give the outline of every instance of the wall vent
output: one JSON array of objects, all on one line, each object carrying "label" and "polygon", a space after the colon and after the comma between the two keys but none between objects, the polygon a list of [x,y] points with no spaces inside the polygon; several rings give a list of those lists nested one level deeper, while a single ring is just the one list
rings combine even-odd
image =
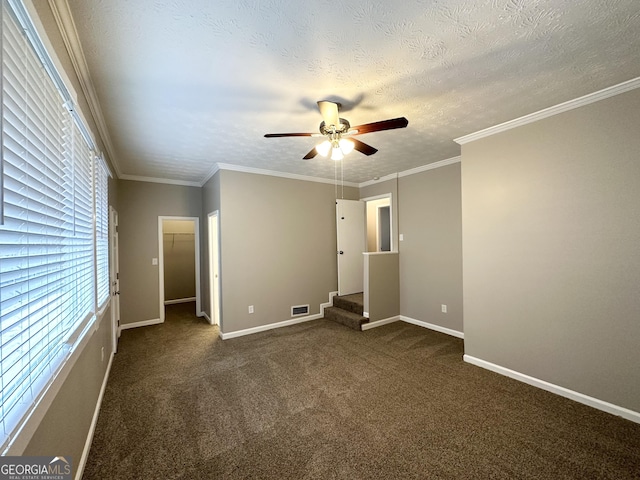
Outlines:
[{"label": "wall vent", "polygon": [[298,306],[292,306],[291,309],[291,316],[293,317],[297,316],[308,315],[309,313],[309,305],[300,305]]}]

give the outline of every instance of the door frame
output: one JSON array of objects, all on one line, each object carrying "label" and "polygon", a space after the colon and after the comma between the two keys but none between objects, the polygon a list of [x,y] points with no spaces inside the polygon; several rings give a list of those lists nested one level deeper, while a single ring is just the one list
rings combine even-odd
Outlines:
[{"label": "door frame", "polygon": [[200,234],[199,217],[169,216],[158,216],[158,245],[159,289],[159,318],[161,323],[165,322],[164,267],[163,224],[164,220],[194,221],[195,263],[196,315],[200,315],[201,311],[200,278]]},{"label": "door frame", "polygon": [[[361,200],[337,199],[336,203],[337,265],[338,295],[345,295],[353,293],[362,292],[364,288],[364,260],[363,255],[366,251],[366,203]],[[358,213],[362,216],[359,221],[350,217],[351,211],[358,204]],[[357,245],[355,254],[349,249]],[[354,233],[359,234],[359,241]]]},{"label": "door frame", "polygon": [[110,274],[109,278],[110,282],[109,288],[109,292],[111,299],[111,316],[112,338],[112,349],[113,353],[117,353],[118,341],[121,333],[120,322],[120,296],[119,273],[119,243],[118,220],[118,212],[109,204],[109,247],[110,259],[109,270]]},{"label": "door frame", "polygon": [[[209,294],[210,318],[208,318],[210,324],[220,326],[221,320],[220,297],[221,299],[220,276],[221,269],[220,265],[220,214],[219,209],[209,213],[207,219],[208,254],[209,258],[208,270],[209,274]],[[211,228],[215,226],[215,232]]]},{"label": "door frame", "polygon": [[[391,248],[390,252],[397,252],[396,242],[394,239],[395,235],[394,224],[394,215],[393,198],[393,193],[387,193],[369,197],[359,199],[365,202],[365,206],[369,202],[384,199],[389,199],[389,208],[390,248]],[[379,219],[379,213],[377,208],[376,211],[376,245],[379,252],[379,227],[378,223]],[[367,220],[365,215],[365,232],[367,229]],[[365,207],[365,212],[367,211]]]},{"label": "door frame", "polygon": [[[389,252],[393,251],[392,230],[391,207],[390,203],[387,205],[378,205],[376,213],[376,244],[377,252]],[[381,209],[387,209],[389,213],[388,216],[389,221],[388,222],[389,250],[382,250],[382,240],[381,235],[382,231],[381,229],[382,225],[381,218]]]}]

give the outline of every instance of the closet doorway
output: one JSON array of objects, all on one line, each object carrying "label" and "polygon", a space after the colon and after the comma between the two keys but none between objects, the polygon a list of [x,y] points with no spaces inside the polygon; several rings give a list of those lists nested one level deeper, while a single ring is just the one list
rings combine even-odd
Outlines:
[{"label": "closet doorway", "polygon": [[160,216],[159,221],[159,275],[160,319],[163,323],[165,319],[165,305],[181,303],[195,302],[195,314],[201,316],[200,292],[199,217],[180,217]]},{"label": "closet doorway", "polygon": [[392,214],[391,193],[363,199],[366,204],[366,239],[367,252],[389,252],[394,251],[394,245],[392,231]]}]

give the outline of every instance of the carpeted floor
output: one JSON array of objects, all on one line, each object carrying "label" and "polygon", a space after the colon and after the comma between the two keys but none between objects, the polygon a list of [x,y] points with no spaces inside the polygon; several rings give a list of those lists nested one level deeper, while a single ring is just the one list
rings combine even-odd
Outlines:
[{"label": "carpeted floor", "polygon": [[640,479],[640,425],[611,415],[462,362],[462,340],[400,322],[360,333],[324,319],[225,341],[219,340],[216,329],[193,315],[194,304],[168,306],[165,324],[124,331],[112,369],[84,475],[85,479],[528,479]]}]

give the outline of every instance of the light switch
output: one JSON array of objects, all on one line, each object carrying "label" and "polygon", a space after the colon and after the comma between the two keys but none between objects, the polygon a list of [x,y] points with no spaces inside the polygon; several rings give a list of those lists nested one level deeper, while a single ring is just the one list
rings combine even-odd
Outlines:
[{"label": "light switch", "polygon": [[404,235],[402,234],[399,235],[399,240],[402,241],[404,240]]},{"label": "light switch", "polygon": [[158,266],[158,258],[152,258],[152,265],[156,266],[157,264]]}]

